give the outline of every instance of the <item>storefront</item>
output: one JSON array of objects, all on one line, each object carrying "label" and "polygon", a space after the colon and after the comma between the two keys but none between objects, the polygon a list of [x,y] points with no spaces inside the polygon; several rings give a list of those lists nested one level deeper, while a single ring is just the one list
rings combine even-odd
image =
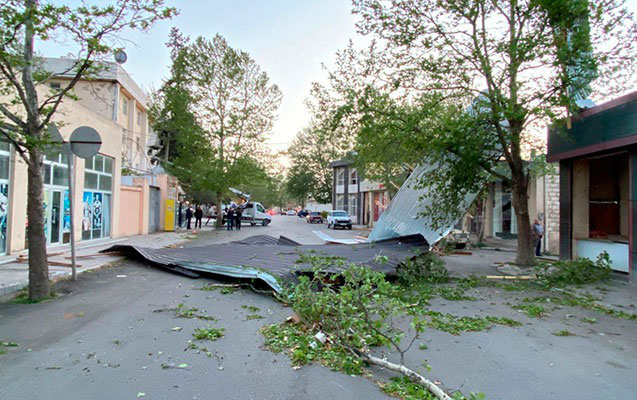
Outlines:
[{"label": "storefront", "polygon": [[47,245],[65,244],[70,242],[70,208],[68,184],[68,164],[67,155],[58,151],[45,154],[43,169],[44,191],[43,196],[44,198],[43,205],[45,213],[45,232],[47,240]]},{"label": "storefront", "polygon": [[564,259],[579,257],[584,257],[594,260],[604,251],[609,255],[612,269],[628,274],[632,280],[637,260],[637,236],[635,232],[637,217],[637,127],[637,91],[620,98],[584,111],[572,119],[572,128],[554,127],[549,131],[548,160],[560,162],[560,257]]},{"label": "storefront", "polygon": [[81,223],[82,231],[82,240],[90,240],[111,237],[112,211],[113,169],[114,159],[99,154],[90,159],[85,160],[84,177],[84,189],[82,199],[82,219]]}]

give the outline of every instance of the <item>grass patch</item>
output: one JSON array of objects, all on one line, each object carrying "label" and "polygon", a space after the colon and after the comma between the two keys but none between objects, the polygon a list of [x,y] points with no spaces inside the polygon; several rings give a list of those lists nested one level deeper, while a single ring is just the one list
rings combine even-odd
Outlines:
[{"label": "grass patch", "polygon": [[551,333],[555,336],[564,337],[570,336],[574,336],[576,335],[566,329],[562,329],[564,330],[561,330],[553,332]]},{"label": "grass patch", "polygon": [[33,300],[29,299],[28,294],[28,289],[26,288],[20,291],[12,301],[13,303],[18,304],[35,304],[47,301],[52,300],[60,296],[60,295],[55,292],[51,291],[51,294],[47,297],[37,300]]},{"label": "grass patch", "polygon": [[225,328],[214,328],[209,326],[205,328],[196,328],[194,334],[193,332],[193,337],[197,340],[203,340],[216,341],[224,336]]}]

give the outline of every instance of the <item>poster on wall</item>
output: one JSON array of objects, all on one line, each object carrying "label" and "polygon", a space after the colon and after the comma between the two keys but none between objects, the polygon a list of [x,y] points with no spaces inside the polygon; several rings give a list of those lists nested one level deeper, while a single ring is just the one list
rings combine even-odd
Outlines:
[{"label": "poster on wall", "polygon": [[49,218],[49,206],[50,194],[50,190],[45,190],[44,193],[43,209],[44,215],[44,229],[45,237],[49,238],[48,234]]},{"label": "poster on wall", "polygon": [[0,185],[0,252],[6,252],[6,248],[7,236],[6,238],[7,230],[8,204],[8,193],[9,185],[5,183]]},{"label": "poster on wall", "polygon": [[86,190],[83,194],[83,203],[82,226],[82,230],[87,231],[91,229],[92,205],[92,192],[86,192]]},{"label": "poster on wall", "polygon": [[93,193],[93,202],[92,206],[93,216],[93,222],[92,229],[97,230],[102,228],[102,193]]},{"label": "poster on wall", "polygon": [[69,190],[65,190],[64,197],[63,219],[63,232],[70,232],[71,226],[70,205]]}]

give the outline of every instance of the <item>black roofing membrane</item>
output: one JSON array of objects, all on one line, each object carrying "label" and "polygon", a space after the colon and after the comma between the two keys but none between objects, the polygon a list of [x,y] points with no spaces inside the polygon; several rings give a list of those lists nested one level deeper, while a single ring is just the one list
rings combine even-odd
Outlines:
[{"label": "black roofing membrane", "polygon": [[[302,245],[283,236],[278,239],[267,235],[257,235],[238,241],[184,248],[162,248],[158,249],[127,245],[115,245],[101,252],[119,252],[130,258],[142,259],[156,267],[194,278],[198,277],[201,272],[237,278],[260,279],[278,293],[282,287],[276,283],[296,281],[299,274],[310,272],[313,266],[297,262],[301,253],[340,257],[352,263],[365,265],[375,271],[381,272],[388,276],[395,276],[398,265],[428,250],[428,244],[421,235],[412,235],[371,243],[314,245]],[[345,268],[333,265],[326,272],[339,273]],[[376,261],[377,256],[387,256],[387,262],[381,263]]]}]

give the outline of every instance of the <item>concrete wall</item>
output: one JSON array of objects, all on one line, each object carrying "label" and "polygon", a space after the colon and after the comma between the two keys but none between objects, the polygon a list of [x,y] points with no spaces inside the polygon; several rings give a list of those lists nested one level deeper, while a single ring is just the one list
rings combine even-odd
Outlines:
[{"label": "concrete wall", "polygon": [[120,236],[128,236],[143,234],[143,211],[144,207],[143,200],[143,190],[141,187],[121,186],[121,203],[119,220],[120,218]]}]

